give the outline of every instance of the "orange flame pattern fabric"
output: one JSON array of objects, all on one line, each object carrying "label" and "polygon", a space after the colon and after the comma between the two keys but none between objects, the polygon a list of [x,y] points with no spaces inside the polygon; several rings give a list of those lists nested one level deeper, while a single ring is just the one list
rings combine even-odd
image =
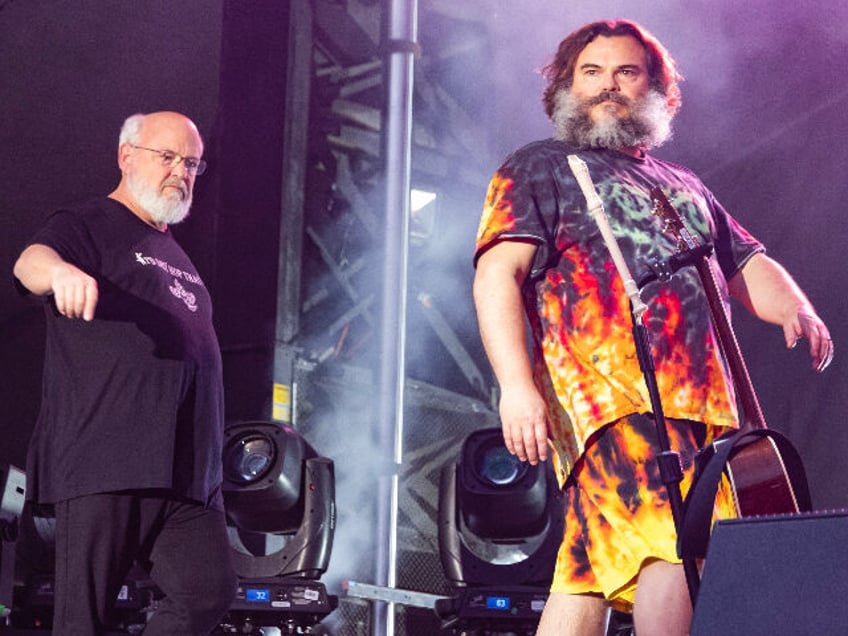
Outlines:
[{"label": "orange flame pattern fabric", "polygon": [[[496,173],[490,184],[478,233],[475,259],[502,240],[534,241],[537,246],[535,260],[523,290],[525,308],[532,334],[535,379],[548,404],[549,436],[560,478],[563,482],[591,436],[608,423],[634,413],[651,412],[649,396],[637,358],[628,299],[623,284],[566,160],[570,148],[553,139],[528,145],[512,155]],[[638,159],[612,151],[580,151],[589,169],[622,252],[637,283],[648,280],[654,263],[677,252],[676,240],[664,234],[659,221],[651,213],[650,189],[660,183],[693,234],[714,246],[713,266],[721,283],[730,278],[763,246],[730,217],[705,186],[686,169],[649,157]],[[650,309],[642,317],[648,329],[665,416],[723,427],[737,426],[736,397],[711,324],[707,301],[694,267],[683,267],[667,281],[657,280],[641,284],[641,297]]]},{"label": "orange flame pattern fabric", "polygon": [[[551,591],[571,594],[602,593],[617,610],[628,611],[632,609],[638,572],[647,559],[660,559],[673,563],[678,562],[676,530],[671,516],[668,496],[655,458],[659,451],[654,421],[644,416],[630,416],[606,427],[594,438],[573,471],[569,488],[565,489],[566,509],[564,538],[559,552]],[[712,441],[725,429],[688,422],[668,421],[667,426],[671,448],[679,454],[685,473],[680,485],[683,498],[688,491],[694,471],[693,458],[699,447]],[[736,516],[732,498],[727,490],[720,490],[714,511],[714,518],[728,518]]]}]

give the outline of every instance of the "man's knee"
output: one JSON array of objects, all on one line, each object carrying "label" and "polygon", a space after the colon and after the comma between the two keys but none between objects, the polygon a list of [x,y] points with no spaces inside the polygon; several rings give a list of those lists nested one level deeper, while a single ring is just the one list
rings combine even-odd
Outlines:
[{"label": "man's knee", "polygon": [[187,599],[187,605],[188,613],[191,617],[193,627],[200,629],[197,633],[201,633],[204,628],[210,629],[216,626],[222,617],[230,608],[237,592],[238,580],[234,572],[230,569],[221,572],[218,577],[209,577],[201,582],[196,594]]},{"label": "man's knee", "polygon": [[237,591],[238,580],[235,574],[230,572],[228,576],[223,577],[213,586],[208,587],[206,595],[208,599],[207,605],[211,607],[218,607],[228,609],[232,603]]},{"label": "man's knee", "polygon": [[229,609],[235,593],[235,585],[233,585],[231,594],[220,594],[214,597],[199,597],[188,602],[179,602],[172,598],[163,599],[151,617],[144,631],[144,636],[171,636],[178,634],[189,636],[206,636],[221,624],[223,617]]},{"label": "man's knee", "polygon": [[161,599],[144,632],[145,636],[152,636],[180,634],[195,636],[205,636],[220,624],[222,619],[231,606],[236,594],[238,582],[236,575],[230,569],[224,568],[219,572],[214,573],[207,571],[204,576],[193,577],[191,582]]},{"label": "man's knee", "polygon": [[608,603],[602,596],[585,594],[575,594],[551,593],[547,601],[538,627],[537,636],[601,636],[605,633],[608,611]]},{"label": "man's knee", "polygon": [[642,569],[639,576],[633,614],[635,626],[638,633],[646,635],[659,634],[666,636],[688,633],[692,615],[692,605],[689,595],[683,565],[654,560],[646,564]]}]

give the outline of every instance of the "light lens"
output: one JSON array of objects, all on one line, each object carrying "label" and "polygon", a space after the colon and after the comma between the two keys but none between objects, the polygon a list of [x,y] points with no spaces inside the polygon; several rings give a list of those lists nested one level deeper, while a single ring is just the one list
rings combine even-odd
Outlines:
[{"label": "light lens", "polygon": [[483,479],[496,486],[505,486],[513,483],[523,476],[527,469],[526,464],[513,455],[502,445],[490,445],[482,449],[477,458],[477,472]]},{"label": "light lens", "polygon": [[247,433],[230,442],[225,452],[224,468],[230,481],[242,484],[249,484],[261,480],[270,470],[274,463],[276,456],[276,450],[274,442],[267,436],[257,433]]}]

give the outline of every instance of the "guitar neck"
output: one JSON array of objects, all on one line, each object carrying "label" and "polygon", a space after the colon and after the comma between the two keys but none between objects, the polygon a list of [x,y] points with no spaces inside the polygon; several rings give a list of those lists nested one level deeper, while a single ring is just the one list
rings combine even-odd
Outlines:
[{"label": "guitar neck", "polygon": [[697,261],[696,267],[707,297],[713,321],[724,356],[729,368],[743,413],[742,423],[743,427],[763,429],[767,427],[735,334],[733,330],[712,269],[709,256],[705,256]]},{"label": "guitar neck", "polygon": [[[708,301],[712,320],[725,359],[728,365],[742,411],[742,426],[746,428],[757,428],[762,429],[767,427],[740,349],[731,325],[729,316],[713,270],[710,266],[710,257],[708,252],[695,260],[695,265]],[[659,186],[651,189],[651,197],[655,204],[654,214],[662,218],[664,231],[675,238],[681,251],[690,252],[698,247],[696,240],[687,229],[683,221]]]}]

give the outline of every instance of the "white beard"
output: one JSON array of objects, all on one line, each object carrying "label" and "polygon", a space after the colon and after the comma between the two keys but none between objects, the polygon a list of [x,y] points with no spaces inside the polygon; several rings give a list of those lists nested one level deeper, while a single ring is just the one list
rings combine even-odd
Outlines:
[{"label": "white beard", "polygon": [[[185,192],[185,199],[176,190],[166,195],[161,193],[158,188],[152,187],[131,172],[127,178],[127,186],[130,193],[136,200],[143,210],[147,212],[156,224],[173,225],[179,223],[188,216],[193,197],[191,191]],[[181,181],[176,187],[183,188]]]},{"label": "white beard", "polygon": [[671,137],[671,124],[672,116],[667,107],[665,96],[652,89],[643,99],[635,101],[616,95],[631,107],[631,115],[623,119],[612,116],[604,117],[597,121],[592,120],[589,111],[590,100],[581,100],[572,94],[568,88],[563,88],[556,94],[556,104],[552,117],[555,127],[555,138],[564,141],[577,148],[650,148],[660,146]]}]

